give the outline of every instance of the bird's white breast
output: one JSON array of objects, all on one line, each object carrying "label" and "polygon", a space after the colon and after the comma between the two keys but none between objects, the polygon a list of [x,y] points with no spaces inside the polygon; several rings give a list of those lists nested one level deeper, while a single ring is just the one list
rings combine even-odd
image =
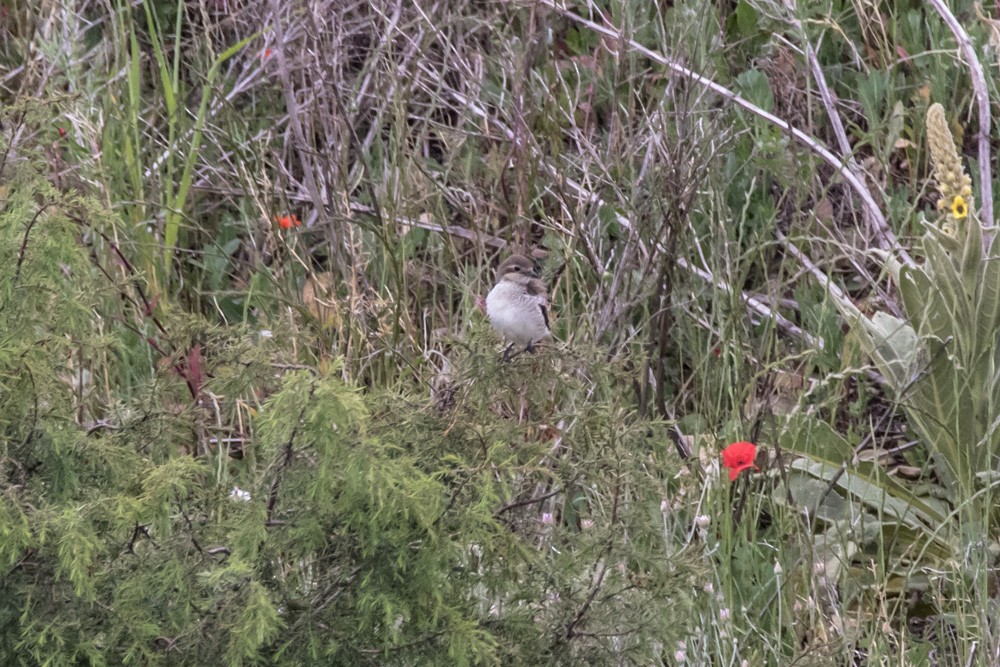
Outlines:
[{"label": "bird's white breast", "polygon": [[512,342],[527,346],[545,338],[550,335],[542,310],[547,304],[547,299],[543,296],[529,295],[523,286],[507,281],[501,281],[491,290],[486,299],[487,314],[493,326],[503,337]]}]

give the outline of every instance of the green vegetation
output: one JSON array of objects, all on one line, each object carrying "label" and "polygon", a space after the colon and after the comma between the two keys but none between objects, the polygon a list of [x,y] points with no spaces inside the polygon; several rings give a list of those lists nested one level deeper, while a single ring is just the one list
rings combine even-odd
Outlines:
[{"label": "green vegetation", "polygon": [[[992,161],[1000,135],[987,121],[996,92],[995,18],[973,2],[792,3],[617,0],[592,3],[348,0],[0,4],[0,665],[995,665],[1000,663],[1000,250],[995,245]],[[480,307],[499,260],[513,250],[534,254],[551,289],[555,342],[508,362]],[[731,482],[720,453],[735,441],[756,443],[729,452],[741,469]]]}]

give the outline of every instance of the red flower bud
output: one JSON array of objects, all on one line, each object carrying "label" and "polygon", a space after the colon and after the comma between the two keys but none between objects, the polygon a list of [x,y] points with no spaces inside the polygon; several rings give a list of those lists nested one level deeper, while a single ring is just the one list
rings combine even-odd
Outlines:
[{"label": "red flower bud", "polygon": [[282,230],[287,230],[293,227],[297,227],[301,225],[301,221],[294,215],[286,215],[284,216],[276,216],[274,219]]}]

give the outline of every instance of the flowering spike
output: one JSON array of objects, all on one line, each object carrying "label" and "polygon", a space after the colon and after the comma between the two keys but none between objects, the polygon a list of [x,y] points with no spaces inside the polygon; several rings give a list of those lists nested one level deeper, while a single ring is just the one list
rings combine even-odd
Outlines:
[{"label": "flowering spike", "polygon": [[938,204],[941,209],[948,209],[951,219],[945,222],[945,231],[953,230],[950,235],[954,235],[955,223],[967,216],[971,207],[971,178],[966,174],[946,120],[943,106],[939,103],[935,103],[928,109],[926,117],[927,138],[934,170],[934,174],[941,197]]}]

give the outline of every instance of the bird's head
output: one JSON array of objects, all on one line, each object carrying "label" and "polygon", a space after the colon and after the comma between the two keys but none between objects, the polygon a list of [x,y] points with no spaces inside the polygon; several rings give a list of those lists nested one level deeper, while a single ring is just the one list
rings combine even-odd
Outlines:
[{"label": "bird's head", "polygon": [[497,270],[497,282],[507,281],[522,285],[527,285],[529,281],[537,279],[538,275],[533,262],[525,256],[520,254],[513,254],[500,264]]}]

